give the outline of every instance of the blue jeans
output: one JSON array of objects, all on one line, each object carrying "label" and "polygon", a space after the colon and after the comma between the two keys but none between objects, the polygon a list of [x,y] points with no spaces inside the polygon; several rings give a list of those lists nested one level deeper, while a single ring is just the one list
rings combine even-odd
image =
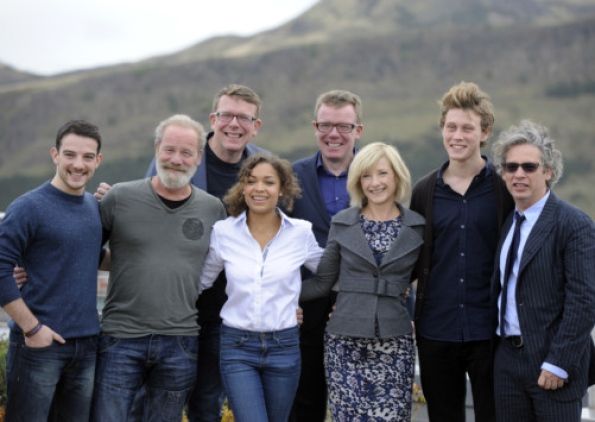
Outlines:
[{"label": "blue jeans", "polygon": [[295,327],[275,332],[254,332],[237,329],[221,325],[221,344],[220,367],[225,390],[236,421],[241,422],[287,422],[299,381],[300,368],[299,329]]},{"label": "blue jeans", "polygon": [[150,335],[138,338],[117,338],[107,335],[100,336],[93,404],[92,420],[103,422],[116,421],[126,421],[136,394],[143,386],[145,390],[143,421],[180,421],[184,405],[194,384],[196,376],[198,344],[197,336],[178,336]]},{"label": "blue jeans", "polygon": [[224,391],[219,368],[220,338],[220,332],[221,324],[218,320],[217,322],[202,322],[199,340],[198,372],[196,383],[187,406],[187,410],[189,422],[219,422],[221,419],[221,410],[224,399]]},{"label": "blue jeans", "polygon": [[54,343],[47,347],[39,348],[30,348],[25,345],[23,335],[19,332],[11,330],[7,365],[8,372],[7,376],[8,394],[6,421],[43,421],[47,420],[74,421],[88,420],[91,406],[97,349],[97,336],[84,337],[67,339],[65,344]]}]

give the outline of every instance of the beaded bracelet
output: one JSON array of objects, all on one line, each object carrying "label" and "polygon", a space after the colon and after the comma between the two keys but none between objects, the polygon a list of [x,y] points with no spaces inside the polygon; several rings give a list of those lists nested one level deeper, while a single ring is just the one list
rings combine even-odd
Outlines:
[{"label": "beaded bracelet", "polygon": [[24,334],[25,337],[29,338],[33,336],[40,331],[43,326],[44,325],[40,322],[39,321],[35,327],[34,327],[29,331],[25,333]]}]

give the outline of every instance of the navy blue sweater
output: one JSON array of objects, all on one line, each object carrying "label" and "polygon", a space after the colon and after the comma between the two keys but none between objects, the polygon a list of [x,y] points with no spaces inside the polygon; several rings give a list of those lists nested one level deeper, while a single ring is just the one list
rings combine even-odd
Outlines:
[{"label": "navy blue sweater", "polygon": [[[0,305],[4,305],[21,297],[40,321],[64,337],[69,338],[95,335],[100,331],[96,306],[97,284],[97,272],[100,256],[102,231],[97,201],[88,192],[81,196],[74,196],[62,192],[48,182],[16,199],[8,208],[4,220],[0,225]],[[13,268],[16,263],[25,267],[28,275],[28,281],[20,292],[12,276]]]}]

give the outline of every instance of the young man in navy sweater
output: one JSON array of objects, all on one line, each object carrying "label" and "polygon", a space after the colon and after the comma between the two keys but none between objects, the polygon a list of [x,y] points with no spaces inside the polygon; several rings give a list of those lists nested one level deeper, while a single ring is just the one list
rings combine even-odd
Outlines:
[{"label": "young man in navy sweater", "polygon": [[[11,317],[10,346],[8,357],[8,391],[7,420],[46,420],[51,419],[65,421],[76,421],[88,419],[92,397],[99,323],[96,307],[97,283],[97,270],[100,258],[102,231],[97,201],[84,189],[102,160],[100,152],[101,138],[97,127],[86,121],[69,121],[58,130],[55,146],[49,151],[57,171],[50,181],[16,199],[9,207],[0,228],[0,304]],[[26,268],[28,281],[21,290],[17,289],[12,270],[17,264]]]}]

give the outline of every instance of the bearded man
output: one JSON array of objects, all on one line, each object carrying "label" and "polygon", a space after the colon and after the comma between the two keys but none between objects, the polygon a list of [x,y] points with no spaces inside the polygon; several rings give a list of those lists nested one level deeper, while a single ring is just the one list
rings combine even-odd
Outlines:
[{"label": "bearded man", "polygon": [[155,158],[157,175],[144,179],[114,185],[100,202],[102,226],[110,241],[111,269],[98,352],[92,419],[99,421],[126,421],[137,392],[142,388],[147,392],[143,404],[144,420],[181,420],[183,409],[196,379],[199,330],[196,303],[199,293],[198,282],[204,259],[208,250],[211,228],[216,221],[226,217],[221,201],[190,183],[201,161],[205,140],[205,131],[199,123],[184,115],[175,115],[159,123],[155,132]]}]

